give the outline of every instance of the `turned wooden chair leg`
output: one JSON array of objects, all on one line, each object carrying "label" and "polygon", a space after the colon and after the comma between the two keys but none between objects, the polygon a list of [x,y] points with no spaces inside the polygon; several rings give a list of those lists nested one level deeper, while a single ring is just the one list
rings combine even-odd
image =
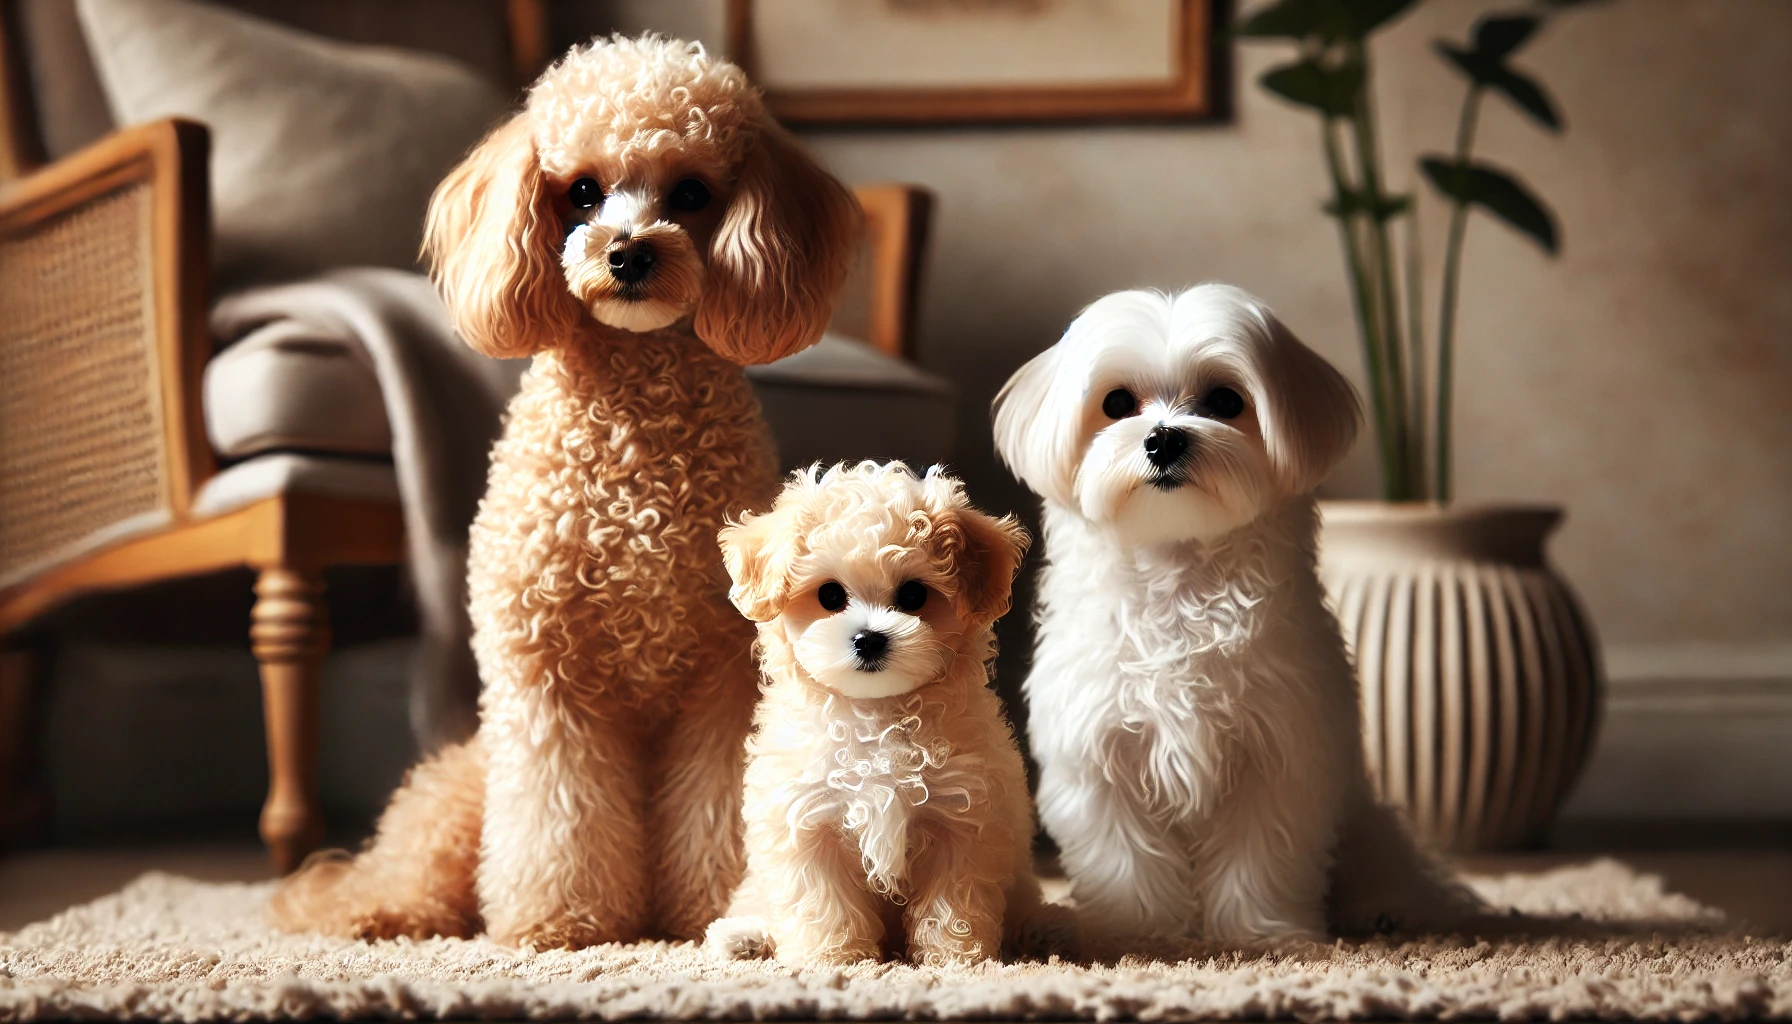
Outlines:
[{"label": "turned wooden chair leg", "polygon": [[262,569],[255,587],[257,599],[252,612],[251,638],[262,681],[271,785],[260,819],[260,834],[270,852],[274,868],[282,874],[292,871],[323,838],[323,822],[318,793],[318,763],[320,684],[322,660],[329,647],[328,619],[322,599],[323,583],[321,572],[274,567]]}]

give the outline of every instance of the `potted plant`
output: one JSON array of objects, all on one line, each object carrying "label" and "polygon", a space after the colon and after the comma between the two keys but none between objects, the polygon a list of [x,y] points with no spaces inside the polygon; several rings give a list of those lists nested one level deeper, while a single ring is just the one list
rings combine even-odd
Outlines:
[{"label": "potted plant", "polygon": [[1595,638],[1574,596],[1544,558],[1543,543],[1563,514],[1556,507],[1452,504],[1452,407],[1455,331],[1463,242],[1472,211],[1489,213],[1554,256],[1559,249],[1559,229],[1547,206],[1513,174],[1474,155],[1478,115],[1488,99],[1509,103],[1546,131],[1560,132],[1563,122],[1547,91],[1513,60],[1550,18],[1581,0],[1543,0],[1530,8],[1486,14],[1473,25],[1467,42],[1437,41],[1442,63],[1467,80],[1452,151],[1420,156],[1418,172],[1448,205],[1449,225],[1433,331],[1427,329],[1414,197],[1393,190],[1383,169],[1373,88],[1372,37],[1413,7],[1418,0],[1277,0],[1242,19],[1237,36],[1294,45],[1297,58],[1267,71],[1259,81],[1268,92],[1319,115],[1322,153],[1332,189],[1323,211],[1338,225],[1362,349],[1383,502],[1325,502],[1321,567],[1359,666],[1368,765],[1383,798],[1403,808],[1416,828],[1453,850],[1491,849],[1533,842],[1544,831],[1581,768],[1596,728],[1600,670]]}]

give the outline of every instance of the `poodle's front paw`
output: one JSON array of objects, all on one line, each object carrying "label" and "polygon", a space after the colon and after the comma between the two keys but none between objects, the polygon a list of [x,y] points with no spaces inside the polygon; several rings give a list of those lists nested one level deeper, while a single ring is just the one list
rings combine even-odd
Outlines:
[{"label": "poodle's front paw", "polygon": [[775,955],[776,946],[764,921],[755,917],[718,918],[707,927],[704,943],[712,955],[729,960],[761,959]]},{"label": "poodle's front paw", "polygon": [[637,937],[631,930],[605,925],[586,916],[566,915],[508,925],[493,923],[488,930],[488,936],[498,943],[532,951],[541,951],[558,949],[575,950],[608,943],[629,941]]}]

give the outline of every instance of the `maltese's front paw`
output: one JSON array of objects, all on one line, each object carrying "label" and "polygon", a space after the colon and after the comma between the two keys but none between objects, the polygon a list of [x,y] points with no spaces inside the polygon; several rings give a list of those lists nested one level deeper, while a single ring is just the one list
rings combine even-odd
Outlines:
[{"label": "maltese's front paw", "polygon": [[708,926],[705,935],[705,947],[714,955],[723,959],[738,960],[767,958],[775,954],[775,946],[765,922],[755,917],[718,918]]}]

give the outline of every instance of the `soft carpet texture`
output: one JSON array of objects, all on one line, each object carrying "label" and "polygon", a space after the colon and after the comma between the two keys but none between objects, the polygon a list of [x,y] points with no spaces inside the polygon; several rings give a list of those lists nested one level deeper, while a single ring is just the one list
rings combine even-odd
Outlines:
[{"label": "soft carpet texture", "polygon": [[274,933],[261,920],[270,885],[205,884],[166,875],[147,875],[115,894],[0,938],[0,1020],[88,1017],[211,1019],[422,1017],[495,1018],[1003,1018],[1180,1020],[1206,1018],[1734,1019],[1792,1015],[1792,944],[1726,931],[1720,916],[1614,861],[1602,861],[1543,874],[1473,879],[1474,886],[1494,904],[1534,915],[1566,915],[1553,936],[1347,943],[1273,955],[1201,951],[1174,962],[1129,958],[1116,965],[1021,963],[943,972],[889,964],[801,972],[762,962],[716,963],[691,944],[648,943],[529,955],[477,940],[363,943]]}]

